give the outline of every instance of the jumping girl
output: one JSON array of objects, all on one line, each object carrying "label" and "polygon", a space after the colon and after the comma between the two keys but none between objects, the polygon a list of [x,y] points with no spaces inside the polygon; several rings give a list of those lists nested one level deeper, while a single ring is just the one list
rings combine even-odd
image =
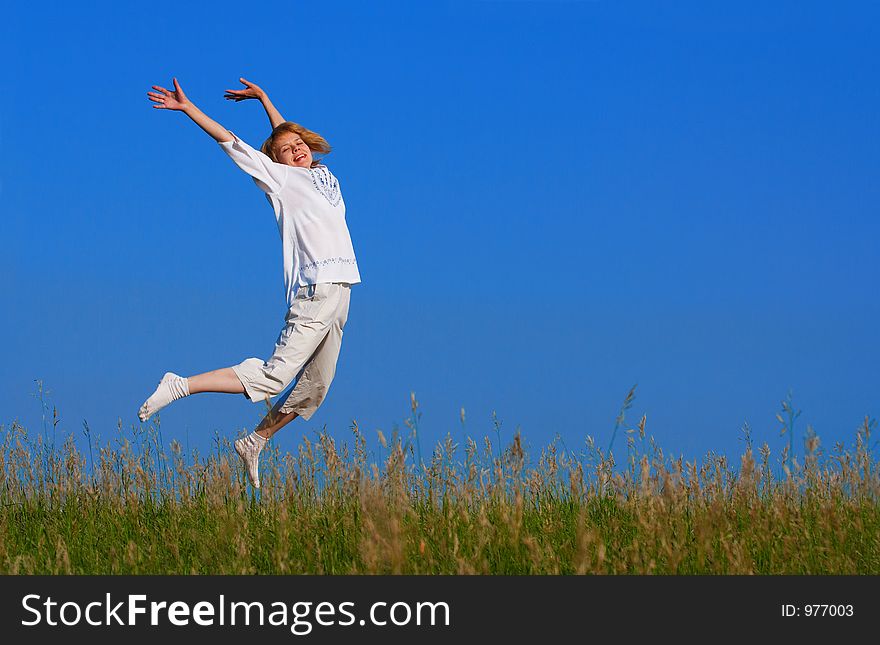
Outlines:
[{"label": "jumping girl", "polygon": [[186,96],[175,78],[173,91],[154,85],[147,94],[154,108],[181,111],[219,143],[237,166],[250,175],[272,205],[280,232],[288,312],[270,359],[248,358],[239,364],[185,378],[168,371],[153,394],[141,405],[138,415],[143,422],[172,401],[200,392],[240,393],[255,403],[267,401],[292,385],[251,434],[234,442],[253,487],[260,488],[258,464],[260,451],[275,433],[298,416],[308,420],[323,401],[334,375],[349,307],[351,285],[361,281],[345,217],[345,208],[338,181],[325,165],[313,157],[313,152],[327,154],[331,148],[323,137],[297,124],[285,121],[261,88],[240,78],[247,89],[226,91],[225,98],[236,101],[254,98],[261,101],[274,128],[259,152],[203,113]]}]

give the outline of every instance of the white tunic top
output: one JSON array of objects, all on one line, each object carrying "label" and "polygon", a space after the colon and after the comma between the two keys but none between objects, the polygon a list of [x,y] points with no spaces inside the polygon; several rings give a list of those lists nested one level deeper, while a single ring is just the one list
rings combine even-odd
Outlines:
[{"label": "white tunic top", "polygon": [[326,166],[320,165],[314,168],[302,168],[276,163],[263,153],[253,148],[230,132],[235,141],[219,143],[221,147],[240,168],[253,177],[258,187],[265,192],[274,210],[282,242],[284,278],[288,307],[293,304],[297,288],[305,285],[330,282],[360,283],[360,277],[349,232],[345,220],[345,207],[338,181]]}]

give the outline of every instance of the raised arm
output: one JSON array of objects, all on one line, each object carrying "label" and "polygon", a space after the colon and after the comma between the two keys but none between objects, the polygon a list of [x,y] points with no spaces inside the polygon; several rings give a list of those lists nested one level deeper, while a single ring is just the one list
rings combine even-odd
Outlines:
[{"label": "raised arm", "polygon": [[224,97],[228,100],[232,100],[236,102],[249,99],[259,99],[265,110],[273,129],[285,121],[283,117],[270,100],[267,93],[259,86],[240,77],[240,82],[247,88],[239,90],[225,90]]},{"label": "raised arm", "polygon": [[181,111],[191,118],[194,122],[219,143],[230,142],[235,139],[228,130],[206,115],[186,97],[176,78],[173,78],[174,92],[157,85],[151,87],[156,91],[147,93],[150,100],[154,102],[153,108]]},{"label": "raised arm", "polygon": [[149,99],[154,102],[153,108],[181,111],[191,118],[194,122],[219,143],[221,147],[239,167],[251,176],[265,193],[274,193],[280,191],[286,180],[286,166],[274,162],[261,152],[254,149],[236,137],[221,125],[210,118],[189,101],[175,78],[173,80],[174,92],[158,86],[152,86],[155,92],[148,92]]}]

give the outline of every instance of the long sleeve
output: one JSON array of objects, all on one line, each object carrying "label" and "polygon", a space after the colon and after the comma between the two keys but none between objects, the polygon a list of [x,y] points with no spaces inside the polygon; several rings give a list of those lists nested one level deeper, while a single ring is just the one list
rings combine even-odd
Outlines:
[{"label": "long sleeve", "polygon": [[268,194],[278,193],[285,186],[288,168],[282,164],[275,163],[263,153],[253,148],[237,137],[234,133],[230,132],[234,139],[229,142],[219,142],[220,146],[229,156],[237,166],[250,175],[261,190]]}]

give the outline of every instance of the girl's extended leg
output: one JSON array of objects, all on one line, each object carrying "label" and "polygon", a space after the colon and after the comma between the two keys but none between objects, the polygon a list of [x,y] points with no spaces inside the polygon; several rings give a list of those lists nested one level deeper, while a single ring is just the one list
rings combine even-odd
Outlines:
[{"label": "girl's extended leg", "polygon": [[244,392],[244,387],[232,368],[227,367],[196,375],[188,378],[189,394],[207,392],[229,393],[240,394]]},{"label": "girl's extended leg", "polygon": [[166,373],[154,392],[144,403],[141,407],[138,414],[141,421],[146,421],[154,414],[172,402],[191,394],[206,392],[232,393],[240,394],[245,391],[243,385],[234,371],[228,367],[200,374],[189,378],[185,378],[171,372]]}]

